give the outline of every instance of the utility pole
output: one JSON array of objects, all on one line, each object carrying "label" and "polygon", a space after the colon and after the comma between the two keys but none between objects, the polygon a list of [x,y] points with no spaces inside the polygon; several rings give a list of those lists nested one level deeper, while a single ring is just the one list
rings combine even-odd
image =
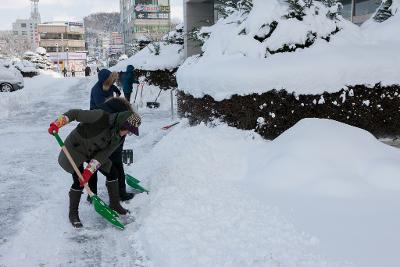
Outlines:
[{"label": "utility pole", "polygon": [[54,45],[56,46],[57,60],[57,72],[61,71],[60,70],[59,61],[59,44],[57,43]]}]

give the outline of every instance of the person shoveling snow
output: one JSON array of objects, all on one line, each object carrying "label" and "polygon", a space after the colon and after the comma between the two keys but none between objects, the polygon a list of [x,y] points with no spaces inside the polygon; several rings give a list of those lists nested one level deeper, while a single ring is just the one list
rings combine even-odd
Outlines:
[{"label": "person shoveling snow", "polygon": [[[93,173],[99,170],[102,174],[106,176],[106,183],[110,201],[109,207],[120,215],[124,215],[129,212],[120,205],[117,171],[109,158],[113,151],[119,147],[127,134],[133,134],[138,135],[138,128],[141,123],[141,119],[139,115],[134,112],[128,111],[112,114],[99,110],[89,110],[72,109],[62,115],[55,121],[51,123],[48,132],[52,135],[58,136],[58,129],[72,121],[77,121],[81,123],[67,136],[65,143],[65,147],[69,152],[66,153],[64,149],[60,152],[58,160],[61,167],[66,171],[72,174],[73,179],[73,183],[69,192],[70,205],[69,208],[69,219],[72,225],[77,228],[83,227],[78,212],[79,203],[83,189],[86,185]],[[84,162],[89,162],[85,169],[83,166]],[[74,168],[75,163],[78,167],[79,171]],[[72,165],[68,154],[71,154]]]}]

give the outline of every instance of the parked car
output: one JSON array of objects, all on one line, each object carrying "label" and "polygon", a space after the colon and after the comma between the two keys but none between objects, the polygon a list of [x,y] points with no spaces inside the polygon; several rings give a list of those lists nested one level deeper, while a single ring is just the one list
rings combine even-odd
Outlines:
[{"label": "parked car", "polygon": [[33,77],[39,75],[39,71],[36,69],[36,65],[33,63],[29,61],[25,60],[15,60],[13,63],[14,67],[20,71],[23,77]]},{"label": "parked car", "polygon": [[24,88],[24,84],[23,77],[20,72],[11,65],[8,66],[8,67],[4,65],[0,65],[0,92],[9,92]]}]

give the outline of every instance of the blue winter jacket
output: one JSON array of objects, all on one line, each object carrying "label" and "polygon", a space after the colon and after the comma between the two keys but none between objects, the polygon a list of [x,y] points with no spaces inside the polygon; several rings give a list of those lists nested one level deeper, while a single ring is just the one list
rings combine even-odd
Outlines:
[{"label": "blue winter jacket", "polygon": [[117,95],[121,94],[119,89],[114,85],[112,85],[110,89],[107,91],[103,90],[103,83],[108,79],[112,72],[106,69],[102,69],[98,74],[98,81],[93,87],[91,90],[90,103],[90,110],[96,109],[108,99],[108,98],[113,97],[113,95],[114,91]]},{"label": "blue winter jacket", "polygon": [[133,70],[134,72],[134,68],[132,65],[128,65],[125,73],[123,73],[122,78],[121,80],[124,94],[129,94],[132,92],[134,79],[134,75]]}]

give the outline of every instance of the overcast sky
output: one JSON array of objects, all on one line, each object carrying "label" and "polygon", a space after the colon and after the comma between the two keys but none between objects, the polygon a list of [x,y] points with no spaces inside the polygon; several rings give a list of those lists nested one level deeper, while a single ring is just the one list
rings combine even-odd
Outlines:
[{"label": "overcast sky", "polygon": [[[39,11],[41,15],[42,22],[58,20],[77,21],[82,21],[83,17],[96,12],[112,12],[114,11],[119,12],[119,0],[39,0]],[[30,17],[31,0],[0,0],[0,30],[12,30],[12,23],[18,18],[25,19]],[[178,18],[182,20],[183,14],[182,4],[183,0],[170,0],[171,4],[171,18]]]}]

